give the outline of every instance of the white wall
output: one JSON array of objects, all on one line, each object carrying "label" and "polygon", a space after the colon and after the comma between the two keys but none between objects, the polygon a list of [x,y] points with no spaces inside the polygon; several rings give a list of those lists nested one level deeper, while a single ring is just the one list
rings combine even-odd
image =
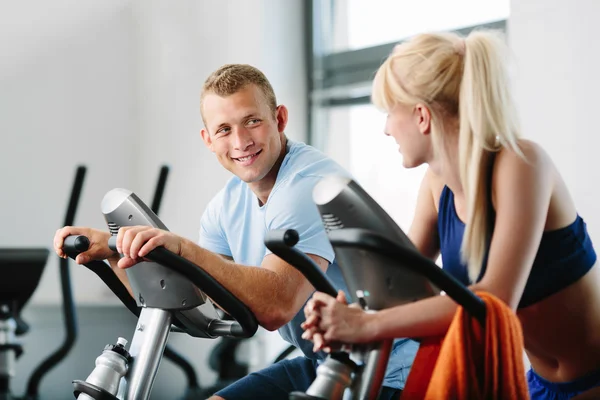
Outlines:
[{"label": "white wall", "polygon": [[508,25],[509,42],[515,59],[515,79],[516,99],[525,136],[541,143],[550,154],[560,170],[574,198],[579,212],[587,222],[592,239],[600,244],[600,209],[597,205],[600,200],[600,173],[598,153],[600,142],[596,118],[598,114],[598,94],[600,90],[600,80],[598,74],[600,67],[600,49],[596,43],[600,30],[597,26],[597,17],[600,13],[600,2],[593,0],[577,0],[568,2],[563,0],[532,0],[526,1],[512,0],[511,4],[510,17]]},{"label": "white wall", "polygon": [[136,140],[140,156],[137,177],[145,193],[152,193],[158,162],[166,162],[173,168],[160,216],[170,229],[191,239],[197,239],[200,216],[207,203],[231,175],[219,165],[214,156],[205,147],[200,136],[202,125],[199,109],[199,97],[202,84],[210,73],[225,63],[249,63],[261,69],[273,85],[279,102],[287,105],[291,111],[287,133],[292,138],[302,140],[306,137],[305,116],[306,87],[303,51],[304,47],[301,1],[260,0],[246,1],[196,1],[168,2],[156,1],[134,2],[134,14],[136,25],[138,101],[140,126]]},{"label": "white wall", "polygon": [[[105,192],[115,186],[131,186],[134,181],[133,168],[136,160],[130,153],[137,127],[133,77],[135,61],[132,54],[134,47],[129,3],[118,0],[96,1],[86,0],[60,0],[51,2],[38,1],[2,2],[0,14],[0,111],[0,132],[3,138],[0,147],[0,167],[2,182],[0,247],[19,246],[34,246],[51,247],[54,232],[63,222],[76,164],[83,163],[89,167],[76,222],[97,227],[106,226],[99,211],[100,201]],[[34,302],[59,302],[57,259],[51,256],[39,288],[34,297]],[[73,270],[77,299],[89,299],[102,292],[102,288],[86,269],[78,268]]]},{"label": "white wall", "polygon": [[[224,63],[250,63],[263,70],[274,86],[279,101],[290,108],[289,137],[300,140],[305,138],[306,93],[302,2],[270,0],[181,1],[153,0],[59,0],[51,2],[31,0],[22,2],[5,2],[0,5],[0,128],[3,140],[0,153],[3,188],[0,212],[3,228],[0,232],[0,246],[50,246],[55,230],[62,226],[69,192],[76,165],[81,162],[89,166],[76,224],[106,229],[99,207],[103,194],[115,187],[129,188],[150,204],[160,164],[167,163],[172,167],[161,209],[161,217],[172,231],[196,240],[201,212],[210,199],[230,176],[204,147],[199,134],[202,127],[198,104],[201,86],[208,74]],[[85,268],[72,268],[77,303],[117,304],[112,294]],[[31,303],[60,304],[57,260],[52,256]]]}]

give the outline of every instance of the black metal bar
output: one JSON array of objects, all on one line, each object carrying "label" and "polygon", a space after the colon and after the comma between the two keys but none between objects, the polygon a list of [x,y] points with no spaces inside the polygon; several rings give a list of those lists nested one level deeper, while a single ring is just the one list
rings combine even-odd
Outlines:
[{"label": "black metal bar", "polygon": [[188,382],[188,390],[191,389],[199,388],[196,372],[193,367],[189,362],[189,361],[169,346],[166,346],[164,352],[164,356],[183,370]]},{"label": "black metal bar", "polygon": [[327,277],[314,261],[306,255],[293,247],[299,240],[298,232],[292,229],[286,230],[273,230],[266,233],[265,240],[266,247],[276,255],[301,272],[315,288],[318,291],[326,293],[334,297],[337,297],[337,291]]},{"label": "black metal bar", "polygon": [[[107,263],[103,261],[91,261],[84,264],[85,268],[86,267],[96,274],[104,283],[135,316],[139,318],[141,310],[137,305],[125,286],[115,274]],[[72,255],[64,249],[72,258],[76,258],[76,254]]]},{"label": "black metal bar", "polygon": [[285,359],[297,349],[296,346],[292,345],[290,345],[280,353],[276,358],[273,363],[276,363]]},{"label": "black metal bar", "polygon": [[[96,274],[103,282],[135,316],[139,318],[141,310],[125,286],[115,274],[110,266],[106,262],[97,260],[92,260],[83,265]],[[69,236],[64,240],[63,249],[70,258],[75,259],[78,254],[87,250],[89,245],[89,239],[82,235]],[[178,320],[176,316],[173,316],[173,322],[174,326],[170,330],[174,332],[185,332],[183,324]]]},{"label": "black metal bar", "polygon": [[[287,230],[274,230],[268,231],[265,237],[265,246],[276,255],[301,272],[314,287],[318,291],[326,293],[333,297],[337,297],[337,291],[331,282],[314,261],[305,254],[293,247],[299,240],[299,234],[292,228]],[[329,355],[341,362],[349,363],[349,365],[353,365],[347,353],[343,351],[336,351]],[[294,346],[291,346],[278,356],[275,362],[279,362],[293,351]]]},{"label": "black metal bar", "polygon": [[[147,259],[160,264],[165,267],[177,272],[186,278],[202,291],[232,317],[236,322],[232,327],[231,333],[232,337],[245,338],[252,337],[258,328],[258,323],[255,316],[248,306],[242,302],[219,282],[200,267],[188,260],[178,255],[171,252],[163,247],[157,247],[144,257]],[[108,243],[109,247],[116,252],[116,236],[110,236]]]},{"label": "black metal bar", "polygon": [[[2,398],[10,394],[10,377],[8,376],[0,376],[0,398]],[[10,399],[10,397],[7,398]]]},{"label": "black metal bar", "polygon": [[[129,293],[125,286],[115,274],[110,266],[105,261],[94,260],[83,264],[98,276],[103,282],[123,303],[137,318],[140,314],[140,309],[133,298]],[[90,242],[86,236],[80,235],[73,235],[65,238],[63,245],[63,249],[70,258],[75,259],[78,254],[88,250]]]},{"label": "black metal bar", "polygon": [[191,262],[186,259],[171,252],[162,247],[158,247],[151,251],[145,258],[158,263],[181,274],[192,282],[195,286],[199,288],[210,298],[222,307],[228,314],[232,316],[239,325],[241,329],[232,329],[232,335],[241,338],[247,338],[253,336],[258,328],[258,323],[254,315],[247,305],[242,302],[208,273]]},{"label": "black metal bar", "polygon": [[160,170],[158,179],[153,198],[151,209],[156,215],[158,215],[162,201],[163,196],[168,176],[170,169],[168,165],[163,165]]},{"label": "black metal bar", "polygon": [[309,144],[313,144],[314,133],[313,130],[313,114],[311,96],[314,86],[314,45],[313,43],[315,34],[313,16],[313,0],[303,0],[303,11],[305,43],[304,49],[305,55],[306,79],[308,96],[305,97],[306,110],[307,142]]},{"label": "black metal bar", "polygon": [[[77,337],[77,316],[74,302],[69,270],[69,260],[61,258],[59,264],[60,272],[61,288],[63,299],[63,307],[65,331],[65,339],[61,346],[41,363],[32,374],[27,385],[27,396],[33,398],[37,397],[42,378],[46,374],[62,360],[66,357],[74,345]],[[87,169],[85,166],[78,166],[75,177],[65,218],[64,226],[73,225],[75,218]]]},{"label": "black metal bar", "polygon": [[424,276],[472,315],[485,325],[486,313],[485,303],[469,289],[430,260],[413,250],[401,247],[396,243],[375,232],[367,230],[354,228],[345,228],[328,232],[329,239],[333,247],[341,247],[358,248],[387,256],[393,259],[402,261],[401,267],[405,268]]}]

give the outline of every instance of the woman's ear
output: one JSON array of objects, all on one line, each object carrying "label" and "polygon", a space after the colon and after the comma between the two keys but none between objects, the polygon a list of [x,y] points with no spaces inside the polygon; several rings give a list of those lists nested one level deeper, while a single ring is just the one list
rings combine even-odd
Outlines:
[{"label": "woman's ear", "polygon": [[427,135],[431,133],[431,113],[429,108],[425,104],[419,103],[415,105],[414,111],[414,115],[417,125],[419,129],[422,134]]}]

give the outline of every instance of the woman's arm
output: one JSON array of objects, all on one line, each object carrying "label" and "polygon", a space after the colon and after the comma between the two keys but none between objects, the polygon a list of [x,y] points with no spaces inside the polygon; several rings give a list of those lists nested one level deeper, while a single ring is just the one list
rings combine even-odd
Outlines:
[{"label": "woman's arm", "polygon": [[524,159],[513,151],[506,149],[500,152],[496,159],[495,171],[492,183],[492,193],[496,214],[496,218],[485,275],[477,286],[481,289],[489,292],[504,301],[515,311],[522,295],[539,247],[546,224],[550,204],[555,182],[553,165],[547,154],[537,144],[522,140],[520,144]]},{"label": "woman's arm", "polygon": [[322,349],[332,342],[355,343],[362,343],[376,341],[390,338],[405,337],[415,338],[441,335],[446,332],[457,309],[456,303],[447,296],[437,296],[412,303],[383,310],[373,313],[368,313],[357,307],[346,306],[339,295],[337,300],[328,295],[319,292],[314,294],[312,298],[305,307],[306,322],[301,326],[306,330],[302,338],[314,341],[314,352]]},{"label": "woman's arm", "polygon": [[[489,292],[507,303],[512,309],[516,310],[536,255],[544,228],[553,187],[553,173],[548,157],[537,145],[527,142],[522,147],[525,159],[510,150],[503,150],[496,158],[492,187],[496,213],[496,220],[489,252],[488,262],[484,278],[478,283],[471,286],[471,290],[481,290]],[[307,330],[312,326],[323,332],[326,341],[365,342],[386,338],[405,337],[420,337],[442,334],[446,331],[456,311],[456,304],[447,296],[440,296],[368,314],[361,310],[348,307],[321,293],[314,295],[306,308],[307,319],[306,324]]]}]

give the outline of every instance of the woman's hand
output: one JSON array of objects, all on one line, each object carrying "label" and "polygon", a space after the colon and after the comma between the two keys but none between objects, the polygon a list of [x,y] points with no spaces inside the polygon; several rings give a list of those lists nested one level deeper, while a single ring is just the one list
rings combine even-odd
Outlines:
[{"label": "woman's hand", "polygon": [[313,351],[325,350],[330,352],[332,344],[339,343],[362,343],[371,341],[373,337],[371,326],[372,315],[364,311],[356,304],[348,306],[343,292],[339,290],[337,299],[320,292],[315,293],[304,309],[306,320],[301,326],[305,331],[302,338],[313,341],[314,345]]}]

